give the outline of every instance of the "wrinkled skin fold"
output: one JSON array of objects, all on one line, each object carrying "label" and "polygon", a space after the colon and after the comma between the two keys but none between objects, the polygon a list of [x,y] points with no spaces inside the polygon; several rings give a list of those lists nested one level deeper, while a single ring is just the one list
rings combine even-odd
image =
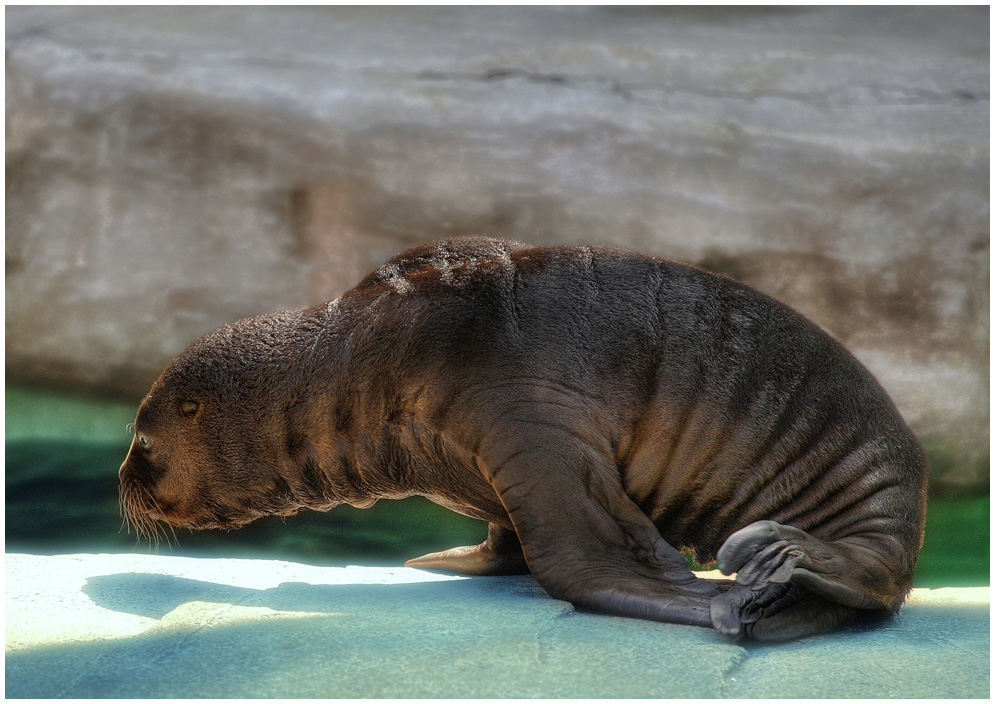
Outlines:
[{"label": "wrinkled skin fold", "polygon": [[[418,495],[490,524],[482,545],[453,548],[410,560],[410,566],[479,575],[531,573],[550,595],[588,611],[712,628],[737,639],[782,640],[823,632],[863,614],[896,612],[908,593],[923,533],[926,469],[921,448],[879,384],[847,351],[801,315],[747,287],[687,266],[618,249],[598,247],[538,247],[484,238],[464,238],[426,244],[396,256],[339,299],[324,305],[236,321],[197,340],[164,370],[139,408],[132,447],[120,470],[122,511],[137,532],[154,537],[168,527],[232,529],[262,517]],[[706,580],[695,577],[679,549],[687,549],[736,579]]]}]

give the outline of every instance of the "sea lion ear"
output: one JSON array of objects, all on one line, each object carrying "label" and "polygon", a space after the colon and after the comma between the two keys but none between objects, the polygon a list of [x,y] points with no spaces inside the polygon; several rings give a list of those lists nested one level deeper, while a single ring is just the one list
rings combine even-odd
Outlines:
[{"label": "sea lion ear", "polygon": [[197,401],[191,400],[184,400],[180,405],[180,410],[182,415],[189,418],[195,416],[199,410],[200,405]]}]

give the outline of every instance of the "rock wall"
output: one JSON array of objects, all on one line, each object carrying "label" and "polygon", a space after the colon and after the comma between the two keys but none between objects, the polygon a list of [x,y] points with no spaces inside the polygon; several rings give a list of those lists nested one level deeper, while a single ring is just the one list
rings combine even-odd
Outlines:
[{"label": "rock wall", "polygon": [[540,243],[617,243],[727,273],[799,309],[844,342],[880,378],[930,450],[938,486],[985,486],[988,481],[989,375],[989,8],[389,8],[7,7],[6,364],[9,380],[86,386],[140,397],[165,363],[197,336],[231,319],[333,299],[394,253],[424,240],[473,232]]}]

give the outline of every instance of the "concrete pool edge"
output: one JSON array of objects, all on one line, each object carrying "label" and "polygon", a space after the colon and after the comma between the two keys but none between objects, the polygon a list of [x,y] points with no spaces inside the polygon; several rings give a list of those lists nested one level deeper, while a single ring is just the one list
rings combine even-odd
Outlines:
[{"label": "concrete pool edge", "polygon": [[211,559],[132,554],[39,556],[6,554],[6,693],[8,697],[312,697],[988,697],[990,685],[989,587],[916,589],[898,617],[776,646],[735,643],[710,630],[577,613],[569,604],[548,598],[530,577],[464,578],[399,567],[320,567],[275,560]]}]

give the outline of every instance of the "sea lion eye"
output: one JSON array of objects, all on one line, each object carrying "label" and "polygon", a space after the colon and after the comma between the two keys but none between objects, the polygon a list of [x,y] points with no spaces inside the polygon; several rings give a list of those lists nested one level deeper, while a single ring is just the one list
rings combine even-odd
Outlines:
[{"label": "sea lion eye", "polygon": [[147,435],[143,433],[139,433],[137,437],[139,446],[142,450],[147,450],[151,448],[153,444],[152,440]]},{"label": "sea lion eye", "polygon": [[195,414],[199,408],[199,402],[192,400],[185,400],[180,405],[180,410],[182,415],[189,417]]}]

